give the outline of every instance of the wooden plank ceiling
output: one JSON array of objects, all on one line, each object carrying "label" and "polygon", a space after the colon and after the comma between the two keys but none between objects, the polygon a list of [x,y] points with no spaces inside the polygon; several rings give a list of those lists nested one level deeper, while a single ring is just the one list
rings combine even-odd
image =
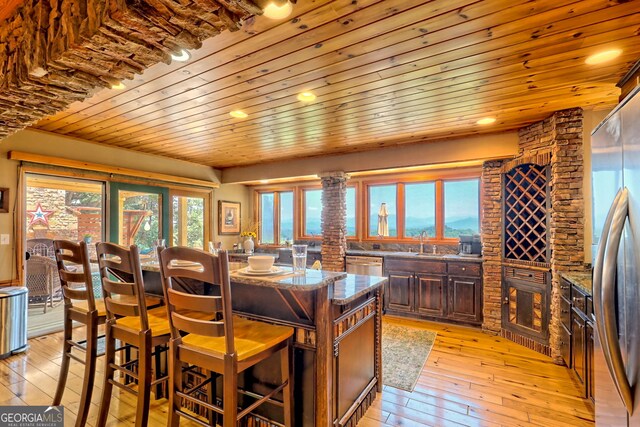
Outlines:
[{"label": "wooden plank ceiling", "polygon": [[[158,64],[126,84],[125,91],[104,90],[92,97],[38,123],[35,128],[110,145],[176,158],[221,168],[318,155],[349,152],[516,129],[549,116],[554,111],[573,107],[608,108],[616,104],[619,91],[614,85],[640,56],[640,5],[638,1],[471,0],[299,0],[290,19],[276,22],[263,17],[248,20],[241,31],[224,33],[206,41],[187,63]],[[610,48],[622,49],[622,56],[601,66],[585,65],[586,56]],[[318,98],[309,104],[297,101],[296,94],[312,90]],[[230,118],[229,111],[239,109],[250,115],[244,119]],[[475,122],[490,115],[498,121],[483,127]]]}]

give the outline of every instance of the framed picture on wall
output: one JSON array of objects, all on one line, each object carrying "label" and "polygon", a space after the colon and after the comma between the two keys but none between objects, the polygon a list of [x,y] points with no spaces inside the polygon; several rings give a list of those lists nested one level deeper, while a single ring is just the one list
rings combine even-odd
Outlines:
[{"label": "framed picture on wall", "polygon": [[218,203],[219,210],[218,215],[218,234],[223,235],[232,235],[240,233],[241,206],[241,202],[224,201],[220,200]]},{"label": "framed picture on wall", "polygon": [[8,213],[9,211],[9,189],[7,188],[0,188],[0,213]]}]

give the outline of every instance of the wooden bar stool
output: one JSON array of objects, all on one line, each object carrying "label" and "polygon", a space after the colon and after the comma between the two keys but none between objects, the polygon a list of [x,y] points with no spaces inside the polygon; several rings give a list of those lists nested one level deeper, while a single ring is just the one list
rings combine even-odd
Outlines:
[{"label": "wooden bar stool", "polygon": [[[232,314],[232,305],[227,251],[220,251],[217,256],[200,250],[182,247],[170,247],[159,252],[160,267],[171,328],[169,364],[170,388],[168,425],[174,427],[179,425],[181,416],[205,426],[208,422],[186,411],[181,401],[203,406],[213,413],[223,414],[223,427],[237,426],[238,421],[264,402],[279,403],[272,398],[282,390],[285,426],[292,426],[292,367],[290,360],[292,328],[243,319]],[[281,384],[264,396],[251,392],[246,392],[238,390],[238,374],[279,352],[281,360]],[[197,367],[223,376],[223,407],[218,406],[210,393],[208,403],[194,396],[212,377],[200,384],[193,386],[183,386],[182,364]],[[191,279],[220,286],[220,296],[206,296],[189,294],[173,289],[173,281],[177,279]],[[238,406],[238,391],[258,400],[239,411]],[[210,320],[197,319],[188,310],[208,314]]]},{"label": "wooden bar stool", "polygon": [[[86,242],[82,241],[78,243],[61,240],[54,240],[54,251],[64,299],[64,335],[63,354],[59,378],[53,402],[54,407],[60,404],[65,388],[71,358],[85,364],[85,370],[81,398],[76,421],[76,427],[84,426],[87,420],[93,389],[96,368],[98,332],[98,325],[105,323],[106,313],[103,302],[95,300],[93,291],[90,265]],[[86,326],[86,340],[77,341],[73,339],[73,320]],[[84,360],[72,353],[73,348],[85,353]],[[78,266],[83,269],[78,272]]]},{"label": "wooden bar stool", "polygon": [[[161,375],[157,365],[154,373],[152,366],[152,356],[159,357],[159,352],[166,348],[170,338],[170,328],[165,307],[147,308],[138,248],[134,245],[129,248],[110,243],[98,243],[96,246],[106,312],[106,340],[104,384],[97,426],[103,427],[106,423],[114,385],[126,391],[138,396],[135,426],[140,427],[147,426],[149,415],[150,396],[151,388],[167,380],[167,375]],[[132,346],[137,347],[138,360],[128,360],[121,356],[116,364],[116,352]],[[137,391],[132,388],[133,382],[124,385],[113,377],[116,370],[137,381]],[[125,347],[116,348],[116,339]]]}]

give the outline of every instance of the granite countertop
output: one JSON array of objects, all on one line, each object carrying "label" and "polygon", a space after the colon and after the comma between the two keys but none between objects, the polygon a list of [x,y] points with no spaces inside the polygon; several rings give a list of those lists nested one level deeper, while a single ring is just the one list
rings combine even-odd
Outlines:
[{"label": "granite countertop", "polygon": [[574,285],[575,285],[592,296],[592,275],[590,271],[586,272],[560,272],[560,275]]},{"label": "granite countertop", "polygon": [[344,305],[352,301],[366,293],[374,290],[384,285],[389,280],[385,277],[348,274],[346,278],[335,282],[333,291],[332,302],[338,305]]},{"label": "granite countertop", "polygon": [[[406,258],[428,260],[457,261],[482,263],[484,258],[480,257],[461,256],[456,254],[427,254],[427,253],[420,255],[415,252],[394,251],[372,250],[351,249],[347,249],[346,254],[348,256],[368,256],[385,257]],[[322,249],[318,246],[313,247],[308,247],[308,252],[315,253],[319,253]],[[291,248],[279,248],[279,250],[291,250]]]},{"label": "granite countertop", "polygon": [[414,252],[393,252],[386,256],[397,258],[402,258],[418,260],[429,260],[470,262],[479,263],[483,263],[483,257],[467,256],[463,256],[455,254],[418,254]]},{"label": "granite countertop", "polygon": [[302,291],[309,291],[318,289],[332,284],[338,280],[344,279],[348,276],[346,272],[332,272],[321,270],[315,270],[307,269],[304,275],[293,274],[292,267],[280,266],[282,274],[270,276],[252,276],[243,274],[240,270],[231,271],[231,280],[236,283],[240,283],[244,284]]},{"label": "granite countertop", "polygon": [[[265,276],[258,276],[242,274],[241,269],[246,267],[246,263],[234,262],[229,263],[231,282],[244,284],[302,291],[308,291],[315,290],[330,285],[339,280],[347,278],[347,272],[332,272],[328,271],[307,269],[304,275],[294,275],[291,267],[283,266],[277,266],[282,270],[281,274]],[[146,263],[141,266],[143,271],[159,272],[159,263]],[[351,297],[348,293],[344,297]],[[190,268],[190,266],[185,266],[185,268]]]}]

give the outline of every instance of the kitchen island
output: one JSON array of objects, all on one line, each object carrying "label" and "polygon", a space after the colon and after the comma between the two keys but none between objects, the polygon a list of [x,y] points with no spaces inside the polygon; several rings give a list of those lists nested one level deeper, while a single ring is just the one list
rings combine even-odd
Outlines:
[{"label": "kitchen island", "polygon": [[[294,275],[290,267],[280,267],[282,273],[271,276],[254,276],[242,274],[238,264],[232,263],[231,279],[234,311],[243,317],[294,327],[294,406],[296,426],[339,426],[354,425],[364,413],[382,387],[381,356],[381,332],[382,294],[387,278],[306,269],[305,275]],[[239,379],[239,384],[270,384],[274,372],[278,372],[278,361],[268,361]],[[145,265],[143,269],[146,290],[151,293],[163,294],[157,265]],[[215,286],[184,281],[181,285],[186,292],[216,294]],[[256,415],[279,420],[281,409],[263,405],[264,411]]]}]

